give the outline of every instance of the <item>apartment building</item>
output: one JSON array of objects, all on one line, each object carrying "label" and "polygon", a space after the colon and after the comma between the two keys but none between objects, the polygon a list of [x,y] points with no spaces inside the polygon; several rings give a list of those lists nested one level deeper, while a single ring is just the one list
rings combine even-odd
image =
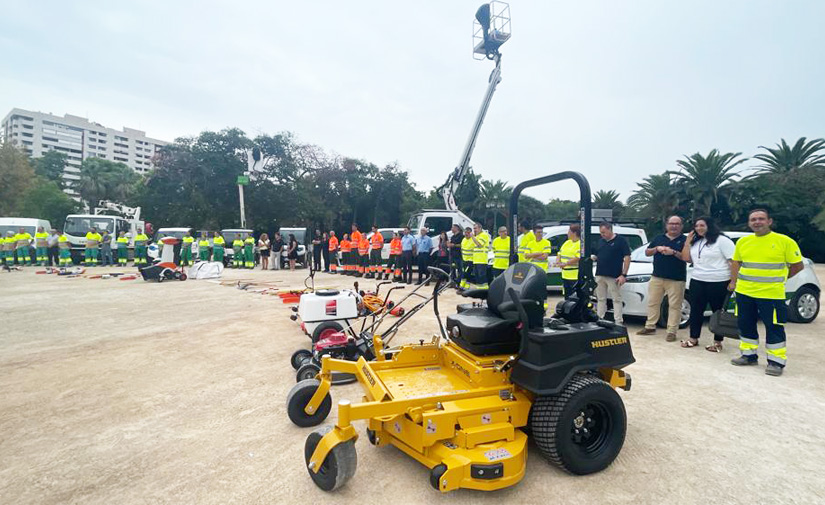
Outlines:
[{"label": "apartment building", "polygon": [[[168,142],[147,137],[145,132],[125,127],[121,130],[115,130],[81,117],[68,114],[61,116],[13,108],[2,121],[2,139],[22,148],[33,158],[40,157],[52,149],[66,154],[69,161],[62,176],[71,183],[79,180],[80,165],[83,159],[95,157],[123,163],[139,173],[147,173],[153,166],[153,159],[156,152]],[[77,193],[69,187],[66,191],[73,196]]]}]

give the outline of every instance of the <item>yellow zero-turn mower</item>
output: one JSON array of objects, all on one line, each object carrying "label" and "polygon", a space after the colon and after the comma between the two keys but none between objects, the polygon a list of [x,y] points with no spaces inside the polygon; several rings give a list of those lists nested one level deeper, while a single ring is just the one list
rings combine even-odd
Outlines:
[{"label": "yellow zero-turn mower", "polygon": [[[288,394],[287,407],[289,418],[300,427],[322,424],[332,408],[330,390],[333,372],[352,373],[365,390],[364,402],[354,404],[347,400],[338,401],[338,417],[334,426],[309,434],[304,451],[309,475],[320,488],[329,491],[340,487],[354,474],[357,460],[354,443],[358,435],[352,422],[366,419],[368,440],[375,446],[392,445],[429,468],[432,487],[444,492],[460,488],[494,490],[517,484],[525,474],[528,436],[532,437],[544,458],[573,474],[588,474],[602,470],[614,460],[622,448],[626,430],[626,412],[616,388],[630,390],[630,376],[620,369],[634,362],[626,328],[597,318],[590,302],[593,284],[588,232],[583,233],[577,295],[558,304],[554,317],[544,318],[546,275],[542,269],[530,263],[515,263],[491,283],[489,289],[468,291],[470,297],[487,300],[487,307],[474,308],[447,317],[446,332],[438,313],[437,297],[433,305],[442,335],[385,353],[380,335],[374,335],[376,361],[346,361],[324,357],[318,377],[297,383]],[[566,179],[576,180],[581,190],[582,230],[591,230],[590,186],[580,173],[565,172],[521,183],[512,192],[509,227],[516,229],[518,196],[525,188]],[[436,284],[450,281],[446,273],[431,267],[429,272],[438,279]],[[510,253],[516,259],[513,240]]]}]

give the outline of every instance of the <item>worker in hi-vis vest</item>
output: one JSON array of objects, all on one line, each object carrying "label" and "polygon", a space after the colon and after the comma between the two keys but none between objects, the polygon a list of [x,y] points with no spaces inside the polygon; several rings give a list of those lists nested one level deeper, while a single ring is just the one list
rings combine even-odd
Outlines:
[{"label": "worker in hi-vis vest", "polygon": [[48,249],[47,240],[49,236],[48,232],[45,231],[44,227],[41,226],[37,228],[35,235],[36,259],[37,264],[41,266],[46,266],[49,260],[48,255]]},{"label": "worker in hi-vis vest", "polygon": [[788,306],[785,301],[785,281],[804,269],[801,252],[797,243],[790,237],[771,231],[773,222],[767,210],[757,209],[749,213],[748,224],[754,234],[740,238],[736,243],[732,259],[731,278],[728,289],[736,292],[736,309],[739,334],[740,357],[730,360],[736,366],[756,365],[758,360],[758,320],[764,324],[766,333],[766,375],[778,376],[782,374],[787,362],[786,337],[784,325],[787,321]]},{"label": "worker in hi-vis vest", "polygon": [[214,232],[213,237],[213,261],[223,263],[225,254],[225,240],[218,232]]},{"label": "worker in hi-vis vest", "polygon": [[125,266],[128,261],[128,243],[129,241],[126,235],[125,231],[120,231],[118,236],[116,240],[116,252],[118,264],[121,266]]},{"label": "worker in hi-vis vest", "polygon": [[504,225],[498,228],[498,236],[493,240],[492,247],[494,255],[494,259],[492,267],[492,278],[495,278],[506,270],[509,266],[510,259],[509,256],[510,252],[511,238],[508,234],[508,230]]},{"label": "worker in hi-vis vest", "polygon": [[563,289],[563,296],[568,299],[574,294],[576,285],[578,280],[578,265],[581,254],[581,226],[575,223],[570,225],[567,233],[568,239],[562,245],[558,253],[554,266],[561,268],[561,273]]},{"label": "worker in hi-vis vest", "polygon": [[482,230],[480,223],[475,222],[473,227],[473,231],[470,237],[474,245],[473,254],[472,258],[474,279],[473,284],[476,289],[488,289],[487,271],[488,265],[488,251],[490,244],[490,236]]}]

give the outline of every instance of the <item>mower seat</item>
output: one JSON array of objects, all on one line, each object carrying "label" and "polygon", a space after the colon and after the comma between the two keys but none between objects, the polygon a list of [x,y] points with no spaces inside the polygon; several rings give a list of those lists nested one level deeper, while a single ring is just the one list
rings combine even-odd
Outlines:
[{"label": "mower seat", "polygon": [[514,289],[520,301],[526,302],[525,307],[528,317],[528,328],[541,327],[544,313],[543,305],[546,298],[546,273],[535,265],[528,263],[515,263],[492,282],[487,293],[487,307],[472,308],[447,317],[447,328],[453,342],[460,347],[476,355],[513,354],[519,352],[520,336],[518,329],[519,318],[517,309],[513,306],[507,307],[505,303],[513,301],[506,294],[509,288]]}]

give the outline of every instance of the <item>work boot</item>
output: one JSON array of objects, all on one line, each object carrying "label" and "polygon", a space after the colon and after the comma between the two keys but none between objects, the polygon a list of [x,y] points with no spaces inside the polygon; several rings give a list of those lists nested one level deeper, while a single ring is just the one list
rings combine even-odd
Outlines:
[{"label": "work boot", "polygon": [[656,333],[656,329],[654,328],[643,328],[643,329],[637,332],[636,335],[651,335]]},{"label": "work boot", "polygon": [[758,362],[758,358],[751,359],[748,357],[743,355],[736,358],[731,359],[731,364],[738,366],[755,366]]},{"label": "work boot", "polygon": [[776,364],[769,361],[765,370],[765,375],[776,376],[781,376],[783,372],[784,368]]}]

